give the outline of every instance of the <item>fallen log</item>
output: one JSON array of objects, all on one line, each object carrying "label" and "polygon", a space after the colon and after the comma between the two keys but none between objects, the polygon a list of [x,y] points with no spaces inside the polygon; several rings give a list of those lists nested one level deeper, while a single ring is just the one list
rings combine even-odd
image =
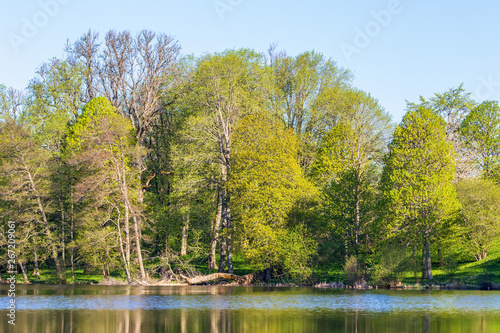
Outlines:
[{"label": "fallen log", "polygon": [[189,285],[203,284],[204,283],[215,280],[230,280],[234,281],[239,285],[249,285],[254,281],[256,277],[260,276],[260,273],[253,273],[242,276],[234,275],[236,274],[222,273],[215,273],[203,276],[199,276],[191,278],[181,275],[182,279],[183,277]]}]

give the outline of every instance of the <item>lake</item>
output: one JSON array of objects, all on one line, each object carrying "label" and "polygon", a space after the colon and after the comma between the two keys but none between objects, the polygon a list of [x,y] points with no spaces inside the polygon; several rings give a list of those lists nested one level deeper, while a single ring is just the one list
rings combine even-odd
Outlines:
[{"label": "lake", "polygon": [[383,332],[500,332],[500,291],[457,291],[364,290],[258,287],[192,286],[90,286],[16,285],[16,326],[8,325],[7,308],[9,302],[7,285],[0,285],[1,319],[0,332],[88,332],[92,333],[111,332],[190,332],[260,332],[368,332],[372,333]]}]

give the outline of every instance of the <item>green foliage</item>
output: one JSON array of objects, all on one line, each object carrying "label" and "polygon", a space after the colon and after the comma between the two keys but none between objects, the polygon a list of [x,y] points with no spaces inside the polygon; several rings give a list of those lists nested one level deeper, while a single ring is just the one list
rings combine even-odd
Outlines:
[{"label": "green foliage", "polygon": [[406,250],[399,244],[394,244],[388,243],[377,250],[375,260],[376,264],[372,268],[372,280],[377,284],[386,286],[387,285],[394,285],[403,281],[405,274],[411,267],[411,260]]},{"label": "green foliage", "polygon": [[272,72],[272,91],[270,98],[272,112],[279,115],[288,128],[294,131],[299,139],[299,156],[300,164],[307,174],[313,161],[317,145],[322,137],[335,122],[337,115],[339,97],[349,85],[353,75],[349,70],[339,67],[332,59],[327,59],[320,53],[306,51],[294,57],[288,56],[284,53],[276,55],[272,54],[270,68]]},{"label": "green foliage", "polygon": [[[100,118],[105,117],[109,117],[114,118],[118,117],[116,110],[111,104],[107,98],[103,97],[95,97],[84,106],[81,114],[76,121],[70,128],[66,141],[67,146],[71,149],[78,149],[80,144],[80,137],[91,131],[95,131],[98,127]],[[126,128],[131,126],[129,124],[125,124]]]},{"label": "green foliage", "polygon": [[454,177],[454,152],[452,146],[446,142],[445,124],[443,118],[423,107],[408,111],[394,133],[393,139],[389,146],[389,152],[385,160],[385,166],[381,182],[385,211],[382,229],[385,237],[392,237],[403,233],[411,239],[418,240],[418,235],[431,236],[442,222],[452,217],[459,207],[452,181]]},{"label": "green foliage", "polygon": [[311,277],[312,271],[312,256],[316,253],[317,243],[309,234],[308,230],[303,226],[298,226],[291,229],[286,229],[281,232],[278,237],[278,241],[280,254],[279,264],[281,269],[291,278],[298,281],[305,282]]},{"label": "green foliage", "polygon": [[500,180],[500,107],[496,101],[485,101],[471,110],[461,124],[460,128],[460,132],[467,146],[476,153],[475,161],[483,175],[488,178]]},{"label": "green foliage", "polygon": [[[237,222],[236,228],[240,246],[249,260],[261,268],[277,264],[281,261],[280,254],[280,242],[294,234],[284,235],[288,214],[298,200],[302,197],[314,195],[314,190],[304,177],[301,169],[297,162],[298,143],[293,132],[283,129],[281,123],[274,117],[264,114],[254,114],[244,117],[236,129],[234,141],[233,167],[231,175],[230,188],[233,194],[232,201]],[[309,257],[308,246],[303,246],[304,255],[295,259]]]},{"label": "green foliage", "polygon": [[344,95],[350,98],[345,102],[347,106],[338,115],[338,121],[324,136],[319,146],[315,161],[312,166],[311,176],[322,189],[321,214],[329,225],[331,234],[344,244],[344,255],[357,254],[366,250],[366,246],[370,241],[370,224],[375,218],[375,202],[376,185],[380,171],[380,164],[385,146],[385,140],[391,127],[390,118],[372,97],[364,92],[351,89],[349,94]]},{"label": "green foliage", "polygon": [[460,226],[459,233],[462,237],[465,249],[479,261],[485,259],[487,255],[494,246],[499,243],[500,237],[500,213],[497,211],[500,206],[500,186],[488,180],[474,179],[460,181],[456,185],[459,200],[462,207],[460,217]]}]

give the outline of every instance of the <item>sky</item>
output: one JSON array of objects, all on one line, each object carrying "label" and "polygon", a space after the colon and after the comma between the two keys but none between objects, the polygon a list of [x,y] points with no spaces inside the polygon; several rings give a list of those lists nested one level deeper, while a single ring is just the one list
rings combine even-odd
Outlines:
[{"label": "sky", "polygon": [[144,29],[166,33],[178,40],[184,54],[201,55],[233,48],[249,48],[265,53],[271,43],[278,43],[278,50],[284,50],[290,55],[297,55],[302,52],[314,50],[354,73],[353,85],[371,94],[392,115],[395,122],[399,122],[405,113],[406,101],[415,102],[422,96],[428,98],[462,84],[476,101],[500,100],[500,2],[489,0],[478,2],[459,0],[450,1],[402,0],[298,1],[294,0],[175,0],[99,0],[0,0],[0,83],[18,89],[24,89],[39,67],[50,58],[63,58],[66,41],[74,41],[90,29],[103,35],[110,30],[127,30],[135,34]]}]

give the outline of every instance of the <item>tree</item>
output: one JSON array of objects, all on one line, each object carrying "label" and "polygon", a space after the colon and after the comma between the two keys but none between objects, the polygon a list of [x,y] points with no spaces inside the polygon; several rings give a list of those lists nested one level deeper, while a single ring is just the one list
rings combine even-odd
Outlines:
[{"label": "tree", "polygon": [[408,103],[408,109],[416,109],[422,106],[430,109],[437,114],[444,118],[446,125],[446,140],[451,143],[456,153],[456,179],[467,178],[475,175],[474,164],[473,166],[474,155],[464,144],[459,132],[459,128],[462,121],[465,118],[476,103],[470,96],[471,94],[465,91],[462,84],[456,88],[452,88],[445,92],[440,94],[436,93],[435,96],[427,100],[420,96],[420,103]]},{"label": "tree", "polygon": [[[130,250],[131,242],[129,234],[129,219],[133,220],[134,238],[137,258],[142,281],[146,280],[141,248],[141,227],[140,218],[142,214],[142,207],[135,194],[140,186],[140,173],[134,168],[133,163],[145,155],[133,135],[133,129],[128,120],[117,114],[116,110],[105,97],[96,97],[86,104],[81,115],[76,123],[70,129],[70,133],[66,141],[68,147],[72,152],[70,163],[79,169],[80,175],[79,181],[75,187],[75,200],[79,203],[86,202],[91,210],[99,210],[103,212],[100,216],[100,225],[104,231],[108,222],[113,223],[117,229],[117,239],[129,283],[130,281]],[[107,252],[106,245],[106,239],[102,239],[102,245]],[[106,252],[106,257],[111,257]],[[121,226],[123,220],[123,229]]]},{"label": "tree", "polygon": [[125,117],[129,118],[135,130],[135,134],[141,143],[156,119],[159,112],[163,107],[161,99],[162,93],[167,92],[176,85],[177,79],[182,77],[179,72],[178,61],[180,57],[180,46],[172,37],[165,34],[157,34],[151,31],[143,30],[135,37],[128,31],[117,32],[112,30],[105,35],[104,43],[99,44],[99,35],[90,31],[72,44],[68,43],[65,50],[81,64],[86,67],[86,76],[87,94],[89,99],[101,95],[107,97],[114,107]]},{"label": "tree", "polygon": [[374,201],[375,188],[380,172],[380,168],[387,138],[391,127],[390,117],[368,93],[352,89],[344,93],[346,100],[344,110],[338,110],[337,122],[324,136],[319,146],[315,161],[312,166],[311,174],[323,191],[322,210],[325,217],[333,230],[340,238],[344,245],[346,258],[350,255],[359,255],[361,244],[366,244],[369,239],[369,224],[374,220]]},{"label": "tree", "polygon": [[432,280],[431,253],[430,255],[431,243],[443,222],[451,218],[458,208],[456,193],[452,184],[455,172],[454,165],[454,153],[452,145],[446,139],[446,124],[443,118],[422,106],[408,110],[401,123],[396,129],[386,157],[381,182],[381,188],[384,202],[382,219],[384,223],[382,230],[387,238],[402,236],[410,243],[416,241],[423,246],[423,267],[422,278]]},{"label": "tree", "polygon": [[461,180],[456,185],[458,197],[462,207],[460,216],[461,232],[464,239],[465,246],[474,257],[478,261],[485,259],[492,247],[498,243],[500,234],[500,213],[498,213],[498,207],[500,207],[500,187],[489,180],[475,179]]},{"label": "tree", "polygon": [[[2,190],[2,200],[11,201],[26,201],[25,203],[17,202],[23,207],[21,215],[30,214],[27,216],[23,216],[21,220],[27,223],[40,223],[53,261],[55,265],[57,277],[60,281],[64,280],[63,268],[59,259],[57,238],[52,229],[53,225],[48,217],[51,209],[48,191],[49,180],[47,167],[50,156],[50,152],[46,150],[22,124],[18,124],[12,119],[7,119],[0,127],[1,162]],[[29,239],[29,231],[35,233],[35,228],[25,224],[25,238]],[[35,250],[35,261],[36,259],[36,247]]]},{"label": "tree", "polygon": [[461,124],[459,129],[463,139],[467,147],[474,151],[476,156],[475,161],[483,175],[487,178],[500,180],[500,108],[497,101],[485,101],[473,109],[465,118]]},{"label": "tree", "polygon": [[233,165],[229,187],[232,193],[234,217],[239,244],[246,258],[260,269],[277,266],[287,271],[303,272],[298,275],[305,275],[307,265],[315,246],[304,228],[297,230],[287,224],[287,217],[295,203],[301,198],[315,194],[315,190],[305,178],[297,161],[298,151],[298,142],[292,130],[284,129],[282,123],[275,117],[264,112],[247,115],[241,119],[234,133]]},{"label": "tree", "polygon": [[272,93],[270,97],[271,107],[282,119],[288,128],[293,129],[300,139],[300,162],[306,173],[313,161],[315,149],[321,138],[335,121],[337,108],[335,104],[338,100],[338,96],[349,84],[352,78],[352,72],[338,66],[333,60],[324,58],[322,54],[314,52],[304,52],[295,57],[287,56],[285,52],[275,53],[275,46],[271,46],[270,51],[270,67],[272,71]]},{"label": "tree", "polygon": [[231,193],[227,185],[230,180],[232,162],[231,161],[231,153],[234,129],[244,115],[252,113],[262,108],[265,103],[265,92],[262,82],[266,82],[262,56],[250,50],[230,50],[223,53],[205,56],[200,62],[193,76],[191,102],[192,107],[195,111],[196,122],[192,136],[198,136],[198,140],[209,140],[212,144],[212,151],[220,167],[220,174],[219,185],[221,208],[221,225],[224,230],[221,245],[219,272],[225,269],[226,255],[228,272],[233,273],[231,242]]}]

